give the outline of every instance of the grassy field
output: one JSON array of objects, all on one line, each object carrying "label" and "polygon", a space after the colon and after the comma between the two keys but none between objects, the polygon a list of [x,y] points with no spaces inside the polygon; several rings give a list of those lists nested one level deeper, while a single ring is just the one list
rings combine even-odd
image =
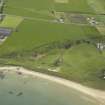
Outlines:
[{"label": "grassy field", "polygon": [[[93,16],[97,12],[88,4],[91,3],[87,0],[79,0],[79,2],[76,0],[67,0],[66,3],[61,3],[55,0],[7,0],[6,3],[4,12],[6,16],[2,22],[0,23],[0,27],[16,28],[13,32],[8,38],[1,46],[0,44],[0,64],[3,65],[17,65],[26,67],[37,71],[55,75],[78,82],[82,83],[82,84],[96,88],[103,89],[105,90],[105,81],[103,78],[103,72],[105,69],[105,64],[104,53],[100,52],[95,46],[96,42],[94,42],[100,40],[95,38],[100,37],[103,35],[95,28],[97,27],[89,25],[84,24],[68,23],[61,23],[57,20],[54,11],[60,12],[73,13],[78,14],[82,13],[83,14],[88,14],[84,16]],[[101,19],[99,16],[99,20]],[[104,4],[104,0],[103,3],[101,4]]]},{"label": "grassy field", "polygon": [[[7,41],[3,43],[3,47],[2,45],[0,51],[2,55],[2,51],[3,53],[3,54],[8,52],[8,53],[12,51],[17,51],[30,50],[34,48],[45,44],[59,41],[62,42],[66,40],[70,40],[73,41],[77,40],[86,39],[90,37],[94,37],[99,35],[99,34],[95,28],[94,27],[86,26],[82,26],[66,24],[61,24],[57,23],[59,24],[51,23],[47,22],[37,21],[24,20],[18,28],[17,27],[18,32],[14,32],[7,40]],[[9,48],[8,46],[9,44]]]},{"label": "grassy field", "polygon": [[10,15],[6,16],[2,22],[0,23],[0,27],[14,28],[15,29],[23,20],[23,18],[18,16],[8,16]]},{"label": "grassy field", "polygon": [[[77,1],[78,0],[68,0],[68,3],[59,3],[55,1],[57,0],[43,0],[45,1],[39,0],[32,0],[28,1],[30,0],[25,0],[25,4],[24,1],[18,0],[19,1],[9,0],[11,1],[7,0],[7,6],[6,11],[12,13],[18,14],[19,12],[21,13],[20,11],[14,12],[20,8],[21,10],[24,9],[43,11],[50,11],[54,10],[59,11],[64,11],[79,12],[93,12],[90,6],[88,5],[86,0],[79,0],[79,4]],[[15,9],[12,9],[13,8]]]},{"label": "grassy field", "polygon": [[104,0],[98,1],[100,0],[87,0],[89,5],[91,6],[91,9],[92,7],[94,11],[99,14],[105,14],[105,1]]}]

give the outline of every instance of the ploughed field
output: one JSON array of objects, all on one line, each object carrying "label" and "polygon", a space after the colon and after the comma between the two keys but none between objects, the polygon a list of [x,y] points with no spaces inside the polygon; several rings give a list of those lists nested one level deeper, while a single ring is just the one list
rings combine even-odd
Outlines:
[{"label": "ploughed field", "polygon": [[[104,42],[104,26],[100,29],[95,25],[90,24],[87,18],[95,17],[99,21],[103,23],[104,17],[102,9],[104,9],[104,0],[98,5],[99,9],[102,4],[102,8],[97,12],[94,7],[98,6],[97,5],[96,0],[92,0],[94,5],[88,0],[33,0],[6,0],[5,5],[4,11],[5,17],[0,23],[0,27],[12,29],[12,33],[0,46],[0,65],[18,65],[42,72],[59,76],[78,82],[82,83],[82,84],[101,89],[105,89],[105,82],[104,78],[105,66],[105,58],[104,50],[100,51],[97,47],[97,43],[101,41]],[[99,31],[103,31],[102,33]]]}]

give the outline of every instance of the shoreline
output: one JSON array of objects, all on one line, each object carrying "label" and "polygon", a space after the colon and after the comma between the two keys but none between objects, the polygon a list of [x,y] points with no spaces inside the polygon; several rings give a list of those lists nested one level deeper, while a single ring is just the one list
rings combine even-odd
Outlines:
[{"label": "shoreline", "polygon": [[52,76],[47,74],[44,74],[39,72],[31,71],[22,67],[7,66],[3,67],[0,67],[0,70],[6,70],[4,71],[8,70],[8,73],[10,71],[14,71],[18,73],[20,72],[21,74],[22,72],[21,76],[23,74],[36,76],[41,78],[44,79],[51,80],[49,81],[56,82],[57,83],[73,89],[83,93],[94,98],[98,101],[99,101],[100,104],[98,105],[105,105],[105,91],[100,90],[87,87],[75,82],[73,82],[69,80],[64,79],[59,77]]}]

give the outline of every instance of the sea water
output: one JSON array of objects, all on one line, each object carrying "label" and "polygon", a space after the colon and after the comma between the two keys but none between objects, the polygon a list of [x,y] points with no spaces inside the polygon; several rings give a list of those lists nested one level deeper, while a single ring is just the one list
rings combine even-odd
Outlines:
[{"label": "sea water", "polygon": [[48,80],[33,76],[27,75],[20,75],[15,72],[10,72],[9,70],[9,72],[5,74],[5,77],[0,79],[0,105],[99,105],[97,101],[91,97],[88,96],[80,92],[70,88],[54,82]]}]

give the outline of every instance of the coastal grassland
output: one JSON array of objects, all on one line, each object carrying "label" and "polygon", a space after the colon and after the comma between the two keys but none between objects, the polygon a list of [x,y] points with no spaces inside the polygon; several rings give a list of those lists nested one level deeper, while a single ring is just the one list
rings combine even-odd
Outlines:
[{"label": "coastal grassland", "polygon": [[22,22],[21,23],[16,29],[0,47],[0,65],[16,65],[21,66],[37,71],[63,77],[83,84],[89,86],[96,88],[103,89],[105,90],[105,81],[103,80],[103,76],[102,71],[105,70],[105,62],[103,54],[97,49],[96,48],[94,41],[99,39],[96,38],[101,36],[97,29],[93,26],[84,24],[80,25],[81,24],[73,24],[69,23],[69,24],[64,23],[62,24],[56,20],[56,22],[54,21],[55,19],[53,11],[61,12],[84,13],[91,13],[92,15],[95,13],[94,9],[90,6],[86,0],[71,0],[67,3],[58,3],[54,1],[56,0],[7,0],[6,2],[4,14],[5,12],[6,16],[4,20],[1,24],[5,26],[12,27],[16,27],[18,23]]},{"label": "coastal grassland", "polygon": [[[43,55],[38,58],[35,57],[31,54],[33,53],[22,52],[24,53],[23,55],[19,55],[19,52],[17,57],[15,54],[15,57],[4,57],[6,58],[1,57],[0,60],[0,64],[13,65],[17,65],[25,67],[39,72],[46,73],[58,76],[74,81],[78,82],[85,85],[99,89],[105,89],[104,87],[105,87],[104,79],[102,79],[102,70],[104,70],[105,66],[105,61],[104,57],[93,45],[89,44],[82,44],[74,46],[67,50],[63,49],[54,49],[48,52],[43,54]],[[62,57],[63,61],[60,65],[55,65],[56,60],[61,57]],[[57,72],[53,72],[52,70],[58,70]],[[63,50],[63,55],[62,53]]]},{"label": "coastal grassland", "polygon": [[100,35],[97,30],[93,27],[89,26],[83,26],[67,24],[54,23],[39,21],[24,20],[17,29],[18,31],[19,32],[14,32],[3,44],[0,48],[0,54],[14,52],[19,51],[23,52],[25,50],[30,50],[37,47],[54,42],[62,42],[66,40],[70,40],[73,41],[77,40],[86,39],[90,37],[100,36],[98,35]]},{"label": "coastal grassland", "polygon": [[[104,67],[105,60],[98,50],[96,49],[94,45],[90,44],[77,44],[72,45],[69,49],[64,49],[66,48],[62,47],[65,42],[67,41],[75,43],[78,40],[87,40],[92,37],[99,36],[100,36],[100,34],[94,27],[90,26],[83,26],[67,24],[54,23],[50,22],[38,21],[34,21],[24,19],[17,29],[19,31],[13,33],[0,47],[0,64],[13,65],[17,65],[32,69],[38,71],[63,77],[67,79],[73,80],[79,82],[83,84],[97,88],[104,89],[105,83],[104,85],[103,79],[100,78],[101,71]],[[64,60],[60,63],[56,64],[56,61],[60,58]],[[53,72],[53,70],[58,70],[57,72]],[[38,55],[36,57],[36,51]],[[54,45],[52,44],[57,43]]]},{"label": "coastal grassland", "polygon": [[63,57],[64,59],[64,63],[61,71],[59,71],[63,74],[67,75],[69,78],[69,75],[71,75],[70,78],[79,82],[84,83],[82,84],[87,85],[98,88],[105,89],[104,86],[105,88],[105,83],[104,83],[105,81],[102,79],[101,79],[102,74],[101,74],[105,67],[105,61],[104,56],[100,54],[100,53],[94,46],[90,44],[91,45],[87,44],[81,44],[77,46],[75,46],[67,51],[66,52]]},{"label": "coastal grassland", "polygon": [[18,16],[14,16],[6,15],[3,20],[0,24],[0,27],[12,28],[15,29],[23,20],[23,18]]}]

